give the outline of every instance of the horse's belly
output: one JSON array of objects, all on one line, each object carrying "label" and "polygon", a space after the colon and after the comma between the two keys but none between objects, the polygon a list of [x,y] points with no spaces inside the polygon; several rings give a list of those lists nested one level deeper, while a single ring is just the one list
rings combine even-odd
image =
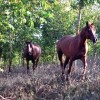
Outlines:
[{"label": "horse's belly", "polygon": [[67,57],[70,57],[71,55],[70,50],[68,49],[62,49],[63,54]]}]

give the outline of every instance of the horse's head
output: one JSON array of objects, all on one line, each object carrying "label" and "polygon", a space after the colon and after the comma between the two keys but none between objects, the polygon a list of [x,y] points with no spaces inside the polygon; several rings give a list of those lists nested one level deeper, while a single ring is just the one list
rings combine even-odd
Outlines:
[{"label": "horse's head", "polygon": [[27,51],[31,56],[32,53],[32,43],[29,41],[26,42],[26,47]]},{"label": "horse's head", "polygon": [[87,21],[86,24],[86,28],[85,26],[86,31],[85,29],[86,37],[86,38],[92,40],[94,44],[95,43],[97,42],[97,38],[96,31],[95,27],[93,23],[91,24],[90,25]]}]

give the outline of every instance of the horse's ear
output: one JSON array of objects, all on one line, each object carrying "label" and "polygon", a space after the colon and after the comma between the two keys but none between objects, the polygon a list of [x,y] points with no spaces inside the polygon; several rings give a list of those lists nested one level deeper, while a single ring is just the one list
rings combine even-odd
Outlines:
[{"label": "horse's ear", "polygon": [[95,29],[95,26],[93,22],[90,26]]},{"label": "horse's ear", "polygon": [[89,27],[89,24],[87,20],[86,25],[86,27]]},{"label": "horse's ear", "polygon": [[94,23],[92,23],[91,26],[94,26]]},{"label": "horse's ear", "polygon": [[24,42],[27,43],[27,41]]},{"label": "horse's ear", "polygon": [[91,23],[91,25],[94,25],[94,23]]}]

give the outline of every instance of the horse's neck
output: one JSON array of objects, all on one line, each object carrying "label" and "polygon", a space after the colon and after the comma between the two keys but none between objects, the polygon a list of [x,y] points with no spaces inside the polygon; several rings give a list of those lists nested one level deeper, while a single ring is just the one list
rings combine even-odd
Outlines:
[{"label": "horse's neck", "polygon": [[87,44],[87,40],[83,33],[80,33],[79,35],[80,39],[79,37],[80,41],[80,47],[86,46]]},{"label": "horse's neck", "polygon": [[27,52],[32,53],[33,51],[33,45],[31,43],[27,45]]}]

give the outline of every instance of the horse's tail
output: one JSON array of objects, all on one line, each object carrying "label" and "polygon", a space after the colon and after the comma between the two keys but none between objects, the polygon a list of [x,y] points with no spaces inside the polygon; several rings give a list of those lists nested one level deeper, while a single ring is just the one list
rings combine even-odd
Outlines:
[{"label": "horse's tail", "polygon": [[60,47],[59,40],[57,40],[56,43],[56,50],[59,51]]}]

